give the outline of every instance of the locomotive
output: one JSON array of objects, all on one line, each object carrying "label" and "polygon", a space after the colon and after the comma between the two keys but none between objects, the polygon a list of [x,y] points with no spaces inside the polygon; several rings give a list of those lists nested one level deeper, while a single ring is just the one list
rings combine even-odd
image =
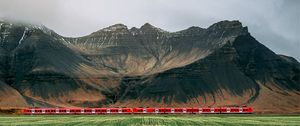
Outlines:
[{"label": "locomotive", "polygon": [[23,109],[23,114],[28,115],[89,115],[108,114],[214,114],[212,113],[219,114],[234,114],[232,113],[241,114],[249,114],[253,112],[252,108],[243,106],[244,107],[213,107],[193,108],[27,108]]}]

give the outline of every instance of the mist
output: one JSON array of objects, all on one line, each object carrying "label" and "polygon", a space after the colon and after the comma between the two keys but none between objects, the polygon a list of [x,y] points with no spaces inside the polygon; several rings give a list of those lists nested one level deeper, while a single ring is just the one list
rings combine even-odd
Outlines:
[{"label": "mist", "polygon": [[147,22],[155,26],[172,32],[185,29],[192,26],[197,26],[205,28],[217,22],[224,20],[240,20],[244,26],[248,26],[250,33],[258,40],[276,53],[291,56],[300,61],[300,51],[298,51],[300,47],[300,0],[253,0],[249,1],[241,0],[184,0],[186,1],[178,0],[118,0],[0,0],[0,18],[35,23],[43,24],[64,36],[76,37],[86,35],[108,26],[119,23],[125,24],[129,27],[139,27]]}]

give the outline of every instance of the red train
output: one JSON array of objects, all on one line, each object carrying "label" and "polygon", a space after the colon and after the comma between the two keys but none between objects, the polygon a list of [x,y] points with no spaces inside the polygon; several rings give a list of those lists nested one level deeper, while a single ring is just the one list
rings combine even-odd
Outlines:
[{"label": "red train", "polygon": [[249,114],[253,112],[252,108],[250,107],[218,107],[210,108],[212,107],[209,107],[205,108],[29,108],[23,109],[23,113],[27,115],[66,115],[64,114],[71,115],[75,115],[79,114],[81,115],[88,114],[86,115],[99,114],[187,114],[216,113],[232,113]]}]

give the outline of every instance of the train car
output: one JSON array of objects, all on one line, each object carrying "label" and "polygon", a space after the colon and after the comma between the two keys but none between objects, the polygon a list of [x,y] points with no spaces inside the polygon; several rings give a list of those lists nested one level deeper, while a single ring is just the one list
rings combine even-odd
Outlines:
[{"label": "train car", "polygon": [[121,109],[117,108],[108,108],[108,112],[109,110],[111,114],[115,114],[119,113],[119,110]]},{"label": "train car", "polygon": [[228,108],[226,107],[216,107],[214,108],[213,109],[213,113],[219,114],[224,113],[229,113],[230,112]]},{"label": "train car", "polygon": [[153,113],[151,114],[158,113],[158,109],[154,108],[146,108],[146,112],[149,113]]},{"label": "train car", "polygon": [[23,109],[22,113],[26,115],[30,115],[35,113],[34,109],[26,108],[24,109]]},{"label": "train car", "polygon": [[193,114],[199,114],[201,109],[202,108],[192,108]]},{"label": "train car", "polygon": [[174,109],[174,113],[183,113],[184,112],[184,108],[172,108]]},{"label": "train car", "polygon": [[230,108],[228,107],[221,107],[220,110],[221,108],[220,113],[230,113]]},{"label": "train car", "polygon": [[107,114],[108,110],[107,112],[107,108],[95,108],[95,113],[98,114]]},{"label": "train car", "polygon": [[147,109],[145,108],[134,108],[133,110],[133,114],[134,113],[138,114],[147,113]]},{"label": "train car", "polygon": [[230,107],[230,113],[234,113],[232,114],[237,113],[242,113],[242,108],[238,107]]},{"label": "train car", "polygon": [[164,113],[162,114],[171,114],[172,110],[172,108],[164,108]]},{"label": "train car", "polygon": [[217,107],[214,108],[214,113],[221,113],[221,108]]},{"label": "train car", "polygon": [[251,114],[253,111],[251,107],[242,107],[242,113]]},{"label": "train car", "polygon": [[211,111],[212,113],[211,108],[202,108],[202,113],[211,113]]},{"label": "train car", "polygon": [[186,113],[193,114],[191,113],[195,113],[196,108],[194,111],[194,108],[186,108]]},{"label": "train car", "polygon": [[172,108],[158,108],[158,113],[161,114],[170,114],[172,110]]},{"label": "train car", "polygon": [[23,109],[22,113],[26,115],[30,115],[35,113],[34,109],[26,108],[24,109]]},{"label": "train car", "polygon": [[82,111],[81,108],[67,108],[67,109],[66,113],[69,114],[73,115],[80,114],[81,114]]},{"label": "train car", "polygon": [[131,114],[133,112],[132,108],[122,108],[122,113],[125,114]]}]

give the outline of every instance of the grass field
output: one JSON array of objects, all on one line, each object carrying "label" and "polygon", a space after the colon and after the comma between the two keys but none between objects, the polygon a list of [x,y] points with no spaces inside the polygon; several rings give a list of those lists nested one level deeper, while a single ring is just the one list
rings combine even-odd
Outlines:
[{"label": "grass field", "polygon": [[151,115],[142,116],[134,115],[115,115],[83,116],[77,115],[79,116],[67,116],[69,115],[61,116],[8,116],[2,115],[0,118],[0,125],[44,125],[50,125],[48,126],[57,125],[80,125],[85,126],[89,125],[122,126],[143,126],[147,125],[151,126],[154,125],[165,126],[163,125],[170,126],[193,125],[227,125],[231,126],[240,125],[244,126],[245,125],[266,125],[270,126],[279,125],[296,125],[300,126],[300,115],[296,116],[285,116],[275,115],[271,116],[271,115],[266,116],[262,115],[210,115],[206,116],[200,115],[190,115],[192,116],[184,115],[186,116],[180,115],[157,115],[159,116]]}]

